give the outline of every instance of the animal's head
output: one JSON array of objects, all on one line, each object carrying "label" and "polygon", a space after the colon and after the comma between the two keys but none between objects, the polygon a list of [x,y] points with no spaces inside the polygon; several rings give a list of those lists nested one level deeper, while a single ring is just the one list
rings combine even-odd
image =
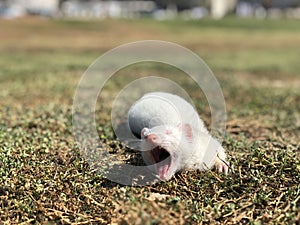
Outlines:
[{"label": "animal's head", "polygon": [[181,162],[183,155],[186,150],[187,143],[192,142],[193,138],[193,134],[190,125],[186,124],[187,125],[169,126],[157,126],[150,129],[148,128],[143,128],[141,132],[142,144],[143,155],[146,160],[152,164],[156,164],[156,168],[158,175],[161,180],[169,180],[175,173],[177,171],[181,169]]}]

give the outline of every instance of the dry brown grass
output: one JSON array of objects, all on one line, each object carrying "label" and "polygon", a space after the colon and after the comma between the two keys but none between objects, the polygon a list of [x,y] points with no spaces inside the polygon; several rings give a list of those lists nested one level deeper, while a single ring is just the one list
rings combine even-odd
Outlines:
[{"label": "dry brown grass", "polygon": [[[106,20],[102,21],[69,21],[47,20],[30,17],[22,20],[0,21],[1,32],[0,43],[0,223],[9,224],[192,224],[300,224],[300,166],[299,143],[300,119],[299,64],[300,30],[295,27],[295,21],[235,21],[231,19],[219,22],[209,20],[193,22],[175,21],[157,22],[149,20],[135,21]],[[220,175],[212,171],[190,171],[178,173],[173,179],[150,186],[137,187],[123,186],[107,180],[85,162],[74,140],[72,125],[72,104],[74,92],[81,75],[90,63],[104,51],[123,43],[143,39],[161,39],[175,41],[197,52],[204,57],[216,73],[224,93],[228,114],[227,132],[223,143],[228,152],[232,170],[228,176]],[[139,161],[138,154],[127,149],[115,139],[111,128],[108,103],[97,110],[98,131],[102,141],[112,156],[131,163]],[[183,87],[188,87],[205,122],[210,123],[210,109],[198,90],[188,81],[180,80]],[[163,76],[175,72],[161,66],[142,66],[122,71],[125,78],[134,77],[132,73],[145,75],[154,74]],[[105,102],[111,101],[112,96],[126,80],[113,80],[103,96]]]}]

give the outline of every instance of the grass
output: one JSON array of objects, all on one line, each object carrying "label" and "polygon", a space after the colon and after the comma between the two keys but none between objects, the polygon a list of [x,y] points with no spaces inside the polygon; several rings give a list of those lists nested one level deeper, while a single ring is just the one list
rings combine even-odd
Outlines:
[{"label": "grass", "polygon": [[[1,30],[0,43],[0,205],[0,223],[47,224],[173,224],[298,224],[300,219],[300,155],[299,151],[300,121],[299,61],[300,33],[298,21],[285,21],[269,20],[263,21],[226,19],[222,21],[205,20],[188,22],[179,20],[159,22],[146,20],[65,21],[27,18],[23,20],[0,21]],[[72,102],[77,84],[86,68],[105,51],[123,43],[145,39],[160,39],[176,42],[198,53],[214,71],[221,85],[226,102],[228,120],[225,138],[223,144],[227,150],[233,171],[227,176],[217,174],[213,171],[191,171],[178,173],[173,179],[150,186],[137,187],[123,186],[105,179],[85,162],[74,140],[72,125]],[[121,70],[105,87],[102,100],[108,104],[99,106],[96,117],[99,136],[112,156],[129,163],[135,162],[139,157],[116,140],[111,128],[109,113],[109,104],[120,88],[139,74],[145,76],[154,74],[169,77],[182,73],[167,66],[139,64]],[[210,123],[210,111],[204,97],[190,80],[178,79],[181,85],[188,88],[204,121]]]}]

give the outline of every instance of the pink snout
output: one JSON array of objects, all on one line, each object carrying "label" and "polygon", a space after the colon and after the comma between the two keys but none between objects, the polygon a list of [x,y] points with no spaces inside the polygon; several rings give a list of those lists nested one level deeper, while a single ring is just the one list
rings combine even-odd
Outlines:
[{"label": "pink snout", "polygon": [[156,143],[158,139],[157,135],[153,134],[150,134],[145,137],[147,141],[149,141],[153,143]]}]

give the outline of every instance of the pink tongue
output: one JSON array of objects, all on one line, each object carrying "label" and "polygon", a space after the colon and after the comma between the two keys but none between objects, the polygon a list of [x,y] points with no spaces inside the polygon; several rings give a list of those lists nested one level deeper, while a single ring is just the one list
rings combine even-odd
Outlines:
[{"label": "pink tongue", "polygon": [[169,165],[167,164],[162,165],[158,166],[158,173],[159,177],[163,180],[165,180],[167,176],[167,172],[169,168]]}]

